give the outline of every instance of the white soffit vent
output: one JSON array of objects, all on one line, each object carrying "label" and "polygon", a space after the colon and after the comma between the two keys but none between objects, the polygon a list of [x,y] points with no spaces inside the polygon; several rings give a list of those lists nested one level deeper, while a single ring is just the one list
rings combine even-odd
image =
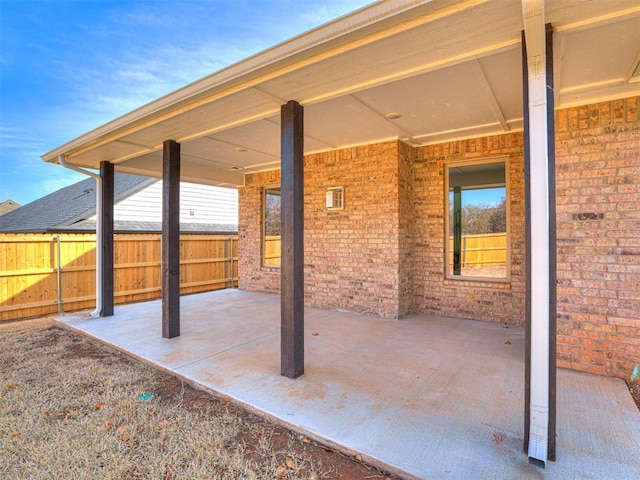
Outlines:
[{"label": "white soffit vent", "polygon": [[344,187],[340,186],[341,187],[331,187],[327,189],[326,196],[326,206],[328,210],[340,210],[344,209]]}]

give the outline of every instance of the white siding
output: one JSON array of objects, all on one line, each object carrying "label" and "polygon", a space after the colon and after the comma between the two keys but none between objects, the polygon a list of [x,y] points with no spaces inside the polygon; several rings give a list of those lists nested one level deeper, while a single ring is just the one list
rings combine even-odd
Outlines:
[{"label": "white siding", "polygon": [[[194,184],[182,182],[180,189],[180,222],[185,223],[216,224],[223,224],[238,225],[238,194],[237,189]],[[162,181],[159,180],[118,203],[114,207],[114,221],[129,221],[162,222]],[[95,219],[94,215],[91,219]]]}]

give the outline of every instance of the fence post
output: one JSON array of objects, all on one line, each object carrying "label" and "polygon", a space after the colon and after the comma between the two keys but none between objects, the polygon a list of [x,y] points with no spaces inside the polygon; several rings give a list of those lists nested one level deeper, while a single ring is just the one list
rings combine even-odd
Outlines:
[{"label": "fence post", "polygon": [[57,269],[56,267],[57,275],[57,297],[58,313],[61,314],[62,312],[62,275],[61,252],[61,235],[57,233],[56,239],[57,237]]},{"label": "fence post", "polygon": [[230,265],[231,289],[235,288],[234,269],[234,252],[233,237],[229,237],[230,247]]}]

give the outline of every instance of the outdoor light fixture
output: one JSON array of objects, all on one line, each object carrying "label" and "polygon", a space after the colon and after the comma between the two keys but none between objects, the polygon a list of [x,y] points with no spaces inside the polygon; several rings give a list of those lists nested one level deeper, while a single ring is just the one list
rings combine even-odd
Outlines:
[{"label": "outdoor light fixture", "polygon": [[397,112],[390,112],[385,115],[385,119],[386,118],[389,120],[395,120],[401,118],[402,114]]}]

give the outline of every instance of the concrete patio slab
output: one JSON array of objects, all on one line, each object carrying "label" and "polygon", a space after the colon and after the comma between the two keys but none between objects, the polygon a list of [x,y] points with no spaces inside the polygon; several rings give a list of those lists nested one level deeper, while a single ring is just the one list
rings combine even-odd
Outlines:
[{"label": "concrete patio slab", "polygon": [[491,323],[416,315],[398,321],[309,308],[305,308],[305,375],[294,381],[280,376],[280,299],[277,295],[230,290],[181,297],[181,336],[170,340],[161,338],[161,301],[156,301],[117,307],[114,317],[89,319],[84,315],[59,318],[57,324],[83,333],[181,377],[191,383],[226,396],[301,433],[349,453],[360,453],[365,460],[409,478],[547,479],[603,478],[636,479],[640,470],[640,415],[623,381],[565,370],[558,371],[558,461],[550,463],[544,470],[529,465],[523,451],[524,329]]}]

